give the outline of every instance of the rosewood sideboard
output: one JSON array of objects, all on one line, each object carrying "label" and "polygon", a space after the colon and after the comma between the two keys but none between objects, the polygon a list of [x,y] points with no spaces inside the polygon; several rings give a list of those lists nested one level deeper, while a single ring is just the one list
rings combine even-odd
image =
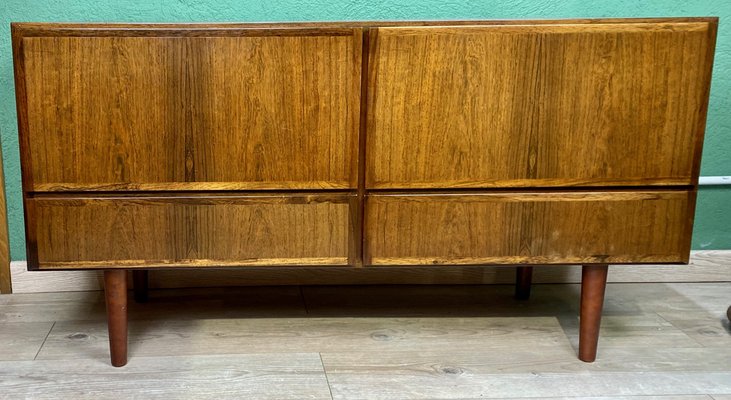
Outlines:
[{"label": "rosewood sideboard", "polygon": [[112,364],[119,367],[127,362],[127,272],[133,270],[136,293],[143,297],[147,271],[156,268],[278,266],[349,266],[359,268],[408,265],[517,265],[516,296],[528,298],[532,266],[583,264],[579,358],[587,362],[595,359],[608,264],[688,263],[717,23],[715,18],[520,21],[357,22],[274,24],[79,24],[13,23],[12,29],[28,261],[30,270],[104,269]]}]

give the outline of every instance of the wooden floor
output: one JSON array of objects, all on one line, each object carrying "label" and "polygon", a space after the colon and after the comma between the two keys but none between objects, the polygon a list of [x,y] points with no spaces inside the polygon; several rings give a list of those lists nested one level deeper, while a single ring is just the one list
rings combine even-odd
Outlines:
[{"label": "wooden floor", "polygon": [[534,285],[531,301],[513,301],[511,286],[402,286],[270,287],[152,290],[149,304],[130,304],[130,362],[125,368],[110,367],[103,299],[101,292],[78,292],[0,295],[0,398],[99,398],[374,399],[583,398],[616,399],[731,399],[731,331],[724,314],[731,301],[731,283],[691,283],[651,284],[608,284],[598,360],[590,365],[576,359],[579,285]]}]

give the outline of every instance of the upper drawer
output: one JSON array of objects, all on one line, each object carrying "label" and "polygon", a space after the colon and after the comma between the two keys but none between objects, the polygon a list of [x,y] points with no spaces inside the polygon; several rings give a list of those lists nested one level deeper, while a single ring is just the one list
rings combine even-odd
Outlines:
[{"label": "upper drawer", "polygon": [[107,31],[103,28],[24,30],[21,25],[14,27],[23,158],[27,191],[78,190],[316,189],[355,188],[360,95],[361,31],[356,29],[232,29],[208,32],[190,27],[162,33],[149,29]]},{"label": "upper drawer", "polygon": [[716,29],[712,22],[557,24],[496,26],[379,28],[371,37],[367,146],[367,186],[374,188],[597,186],[618,185],[692,185],[698,170]]}]

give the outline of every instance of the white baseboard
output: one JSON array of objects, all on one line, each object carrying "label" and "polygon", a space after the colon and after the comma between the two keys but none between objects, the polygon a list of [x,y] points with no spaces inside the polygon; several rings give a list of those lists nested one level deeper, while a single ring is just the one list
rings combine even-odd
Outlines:
[{"label": "white baseboard", "polygon": [[[512,283],[514,279],[514,269],[503,267],[427,267],[387,267],[365,268],[329,267],[281,267],[271,268],[259,267],[231,269],[179,269],[155,270],[150,273],[150,288],[161,288],[281,285],[356,284],[479,284]],[[709,251],[692,251],[689,265],[619,265],[610,267],[608,282],[708,282],[731,281],[731,250],[713,250]],[[25,261],[11,262],[13,293],[101,290],[102,286],[101,271],[27,271]],[[579,283],[581,278],[580,266],[547,266],[534,268],[533,283]]]}]

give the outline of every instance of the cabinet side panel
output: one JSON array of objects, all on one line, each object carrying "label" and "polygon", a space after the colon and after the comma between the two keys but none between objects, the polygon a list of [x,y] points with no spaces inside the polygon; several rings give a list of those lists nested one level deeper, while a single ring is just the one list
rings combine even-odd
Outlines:
[{"label": "cabinet side panel", "polygon": [[689,194],[684,191],[664,192],[621,192],[443,195],[371,195],[367,203],[367,227],[368,259],[371,264],[475,264],[486,263],[503,264],[524,263],[537,264],[683,262],[687,257],[687,217]]},{"label": "cabinet side panel", "polygon": [[368,184],[370,188],[396,188],[657,185],[692,185],[696,144],[703,138],[699,124],[705,111],[708,51],[712,45],[708,22],[653,24],[574,24],[527,26],[379,28],[371,68],[373,77],[369,93]]}]

